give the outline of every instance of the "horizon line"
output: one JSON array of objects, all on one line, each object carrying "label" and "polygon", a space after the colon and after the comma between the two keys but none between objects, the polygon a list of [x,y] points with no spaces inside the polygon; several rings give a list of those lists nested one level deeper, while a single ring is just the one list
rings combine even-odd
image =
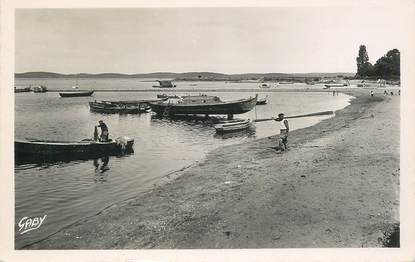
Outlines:
[{"label": "horizon line", "polygon": [[178,72],[164,71],[160,71],[141,73],[127,73],[111,72],[89,73],[84,72],[74,73],[65,73],[46,71],[29,71],[25,72],[15,72],[14,74],[40,73],[49,73],[65,75],[89,74],[91,75],[106,74],[117,74],[128,75],[147,74],[168,73],[174,74],[195,73],[207,73],[220,74],[229,75],[250,74],[331,74],[342,73],[355,74],[356,72],[343,71],[327,72],[322,71],[320,72],[297,72],[293,73],[293,72],[289,73],[281,72],[255,72],[233,73],[226,73],[207,71],[192,71]]}]

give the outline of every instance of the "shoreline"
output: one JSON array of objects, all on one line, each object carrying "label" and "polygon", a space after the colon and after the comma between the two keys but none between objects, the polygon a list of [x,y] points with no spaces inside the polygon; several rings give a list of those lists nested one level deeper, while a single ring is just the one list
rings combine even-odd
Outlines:
[{"label": "shoreline", "polygon": [[[393,190],[386,195],[392,199],[388,205],[388,216],[383,218],[387,222],[379,232],[368,234],[372,237],[357,238],[352,236],[350,241],[325,241],[329,246],[322,245],[314,239],[321,226],[313,230],[313,237],[305,237],[301,232],[309,221],[321,216],[324,205],[319,206],[318,202],[327,200],[324,195],[315,196],[318,201],[307,204],[308,198],[323,189],[318,186],[317,181],[325,184],[325,177],[335,181],[336,177],[331,177],[323,167],[329,165],[331,159],[322,148],[327,147],[332,149],[337,144],[332,142],[335,131],[346,133],[350,131],[350,126],[359,121],[374,121],[373,112],[367,116],[369,110],[387,104],[399,97],[382,97],[380,92],[371,99],[366,88],[352,90],[336,90],[355,97],[349,106],[336,112],[334,117],[324,120],[310,127],[296,130],[290,133],[289,144],[290,150],[284,154],[278,155],[270,148],[271,141],[275,144],[275,138],[264,138],[236,145],[223,146],[210,152],[204,160],[178,172],[173,179],[132,199],[106,209],[95,216],[84,219],[44,240],[25,247],[29,249],[72,249],[149,248],[241,248],[264,247],[358,247],[357,242],[367,246],[376,246],[380,234],[397,221],[399,195]],[[333,225],[319,232],[329,236],[336,231]],[[399,148],[394,160],[389,167],[399,166]],[[302,181],[313,175],[317,175],[313,182],[307,184]],[[351,177],[349,183],[362,183],[361,178]],[[326,154],[322,159],[313,159],[316,152]],[[283,196],[290,204],[280,202],[278,195],[283,192]],[[287,174],[272,175],[276,171],[283,171],[288,170]],[[304,193],[303,202],[294,200]],[[291,175],[304,171],[304,177]],[[277,230],[276,236],[263,236]],[[260,223],[256,226],[255,215],[259,216]],[[364,204],[359,197],[357,207]],[[398,124],[397,140],[399,145],[399,122]],[[311,163],[305,163],[299,159],[308,159]],[[277,217],[286,218],[281,221],[274,221]],[[337,197],[337,191],[329,194]],[[269,212],[277,207],[277,213]],[[264,210],[259,210],[258,206],[264,206]],[[328,203],[329,208],[338,210]],[[362,164],[352,155],[353,160]],[[337,165],[345,165],[341,160]],[[295,188],[305,188],[304,192]],[[369,151],[368,155],[377,155]],[[347,195],[346,191],[339,195]],[[291,221],[296,221],[295,227]],[[314,223],[309,223],[312,229]],[[340,153],[334,149],[334,153]]]},{"label": "shoreline", "polygon": [[[202,92],[216,92],[220,93],[227,92],[252,92],[262,93],[295,92],[325,92],[329,93],[333,91],[345,93],[349,93],[353,92],[357,90],[368,90],[366,91],[375,90],[391,90],[400,89],[400,86],[376,87],[372,87],[360,88],[356,87],[342,88],[335,88],[323,89],[323,85],[319,87],[302,87],[280,88],[277,89],[273,88],[208,88],[196,89],[198,88],[191,89],[169,88],[140,89],[91,89],[95,92],[118,92],[122,93],[127,92],[151,93],[153,92],[157,93],[162,92]],[[74,91],[74,89],[66,88],[68,89],[49,89],[46,93],[50,92],[52,93],[61,92]],[[76,91],[80,91],[85,90],[81,88]],[[31,92],[23,92],[22,94],[29,93],[33,93]]]}]

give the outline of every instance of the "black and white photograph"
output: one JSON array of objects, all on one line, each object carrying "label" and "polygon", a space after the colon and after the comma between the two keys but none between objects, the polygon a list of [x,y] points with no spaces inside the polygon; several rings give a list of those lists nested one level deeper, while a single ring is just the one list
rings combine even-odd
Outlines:
[{"label": "black and white photograph", "polygon": [[[413,82],[415,37],[413,28],[415,5],[414,1],[353,2],[280,4],[284,2],[213,5],[180,4],[117,6],[70,4],[5,4],[2,29],[2,79],[2,162],[7,179],[2,186],[10,196],[2,195],[2,228],[6,229],[8,256],[0,256],[0,261],[15,261],[36,251],[33,261],[69,261],[71,255],[59,254],[59,260],[42,258],[42,252],[67,251],[92,251],[98,258],[80,257],[78,261],[181,261],[176,252],[192,252],[191,259],[185,254],[182,261],[259,261],[254,252],[288,252],[286,258],[279,253],[279,260],[302,261],[311,258],[306,251],[343,252],[341,256],[323,256],[321,260],[339,261],[360,253],[368,261],[379,261],[367,254],[384,254],[385,261],[413,261],[415,255],[408,242],[414,239],[412,220],[414,169],[411,139],[414,135],[411,98]],[[133,253],[128,256],[104,255],[103,251],[165,251],[169,253]],[[261,261],[273,257],[265,255]],[[232,252],[222,257],[221,252]],[[216,255],[209,258],[210,250]]]}]

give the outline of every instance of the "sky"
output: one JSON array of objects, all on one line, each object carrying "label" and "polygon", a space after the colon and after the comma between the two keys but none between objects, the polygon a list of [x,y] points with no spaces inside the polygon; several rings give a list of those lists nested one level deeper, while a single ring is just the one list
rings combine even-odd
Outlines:
[{"label": "sky", "polygon": [[15,13],[15,69],[17,73],[36,71],[45,71],[61,73],[109,73],[194,72],[205,71],[223,73],[257,73],[356,72],[356,58],[360,44],[366,45],[370,60],[373,63],[390,49],[401,47],[404,33],[404,21],[394,9],[382,7],[363,8],[355,5],[354,7],[308,7],[228,8],[156,8],[114,9],[17,9]]}]

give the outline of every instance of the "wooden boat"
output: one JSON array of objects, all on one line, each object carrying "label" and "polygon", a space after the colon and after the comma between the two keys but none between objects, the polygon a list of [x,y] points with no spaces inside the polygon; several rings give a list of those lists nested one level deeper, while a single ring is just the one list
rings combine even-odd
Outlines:
[{"label": "wooden boat", "polygon": [[78,159],[91,158],[112,155],[118,155],[133,152],[134,139],[129,138],[124,136],[108,142],[98,142],[91,139],[87,139],[80,141],[62,141],[40,140],[35,139],[15,140],[15,157],[22,162],[23,159],[35,159],[41,161],[46,160],[59,159],[63,160],[70,159]]},{"label": "wooden boat", "polygon": [[251,122],[248,118],[248,120],[242,119],[235,119],[233,120],[221,121],[220,123],[215,125],[214,127],[217,133],[231,132],[235,131],[239,131],[247,129],[251,126]]},{"label": "wooden boat", "polygon": [[158,83],[159,81],[159,86],[154,86],[152,87],[159,88],[172,88],[177,86],[175,85],[170,81],[166,80],[157,80]]},{"label": "wooden boat", "polygon": [[239,100],[226,102],[220,100],[220,98],[216,96],[199,95],[197,96],[186,96],[181,99],[177,99],[177,101],[173,101],[169,100],[161,102],[151,102],[150,105],[152,111],[159,115],[165,116],[184,115],[195,115],[200,114],[208,116],[209,115],[226,115],[231,116],[234,114],[241,114],[250,111],[255,107],[257,100],[257,96]]},{"label": "wooden boat", "polygon": [[34,93],[42,93],[47,92],[47,90],[46,86],[39,85],[41,86],[33,86],[32,89]]},{"label": "wooden boat", "polygon": [[31,91],[31,87],[16,87],[15,85],[14,89],[14,93],[30,92]]},{"label": "wooden boat", "polygon": [[105,113],[112,114],[110,113],[129,114],[135,114],[148,112],[150,110],[150,106],[146,103],[126,103],[102,101],[99,102],[95,101],[93,102],[89,102],[90,110],[90,111],[100,113]]},{"label": "wooden boat", "polygon": [[75,91],[71,91],[59,92],[59,95],[62,97],[80,97],[91,96],[94,92],[94,90],[77,90]]},{"label": "wooden boat", "polygon": [[257,100],[256,105],[263,105],[267,104],[267,102],[268,96],[264,97],[266,98],[259,99]]}]

